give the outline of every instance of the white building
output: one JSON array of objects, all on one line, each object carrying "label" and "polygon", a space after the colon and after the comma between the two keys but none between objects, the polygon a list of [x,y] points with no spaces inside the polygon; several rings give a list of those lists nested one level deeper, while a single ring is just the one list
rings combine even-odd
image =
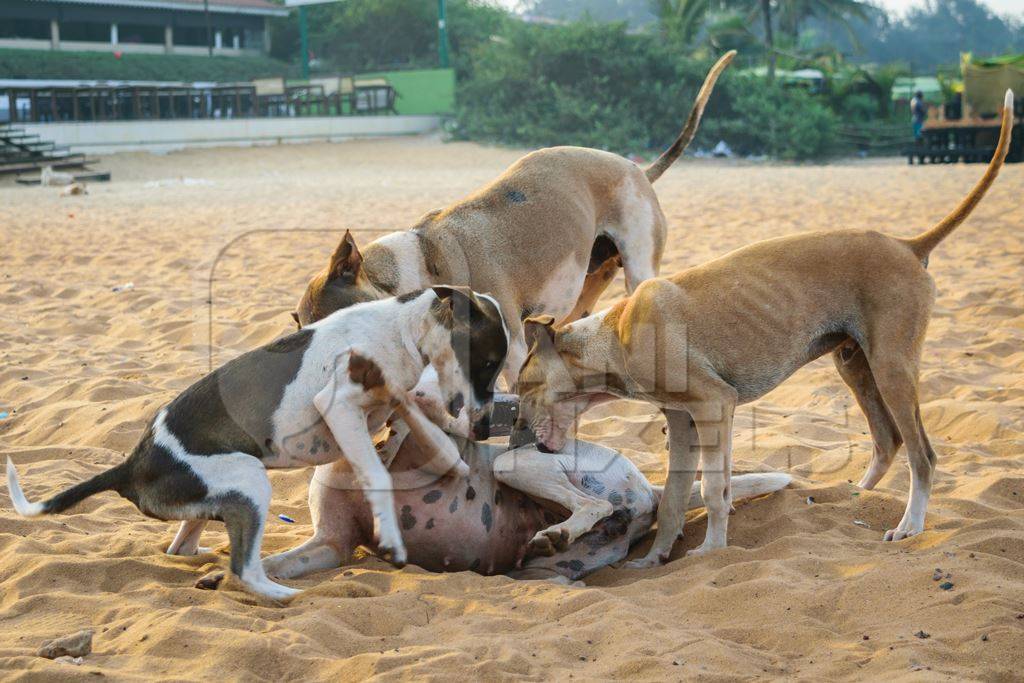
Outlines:
[{"label": "white building", "polygon": [[105,51],[205,55],[210,44],[218,55],[255,55],[268,53],[270,46],[267,18],[274,16],[287,16],[288,10],[267,0],[208,0],[208,7],[204,0],[0,0],[0,47],[48,50]]}]

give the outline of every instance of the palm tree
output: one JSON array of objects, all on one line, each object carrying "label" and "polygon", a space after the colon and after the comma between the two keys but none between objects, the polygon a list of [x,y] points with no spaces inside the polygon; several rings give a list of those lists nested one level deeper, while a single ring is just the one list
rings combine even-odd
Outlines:
[{"label": "palm tree", "polygon": [[702,27],[710,5],[710,0],[650,0],[651,10],[658,18],[662,29],[667,36],[678,41],[685,47],[691,45]]},{"label": "palm tree", "polygon": [[858,75],[865,83],[878,104],[878,113],[881,118],[888,118],[890,110],[892,91],[898,79],[903,76],[909,75],[910,71],[907,67],[898,63],[879,66],[859,68]]},{"label": "palm tree", "polygon": [[780,25],[786,28],[794,38],[798,35],[800,23],[810,17],[827,18],[840,21],[846,24],[853,18],[867,18],[872,6],[861,0],[725,0],[725,4],[749,11],[752,19],[755,14],[760,14],[763,22],[765,49],[769,83],[774,81],[777,57],[773,24],[773,14],[778,12]]}]

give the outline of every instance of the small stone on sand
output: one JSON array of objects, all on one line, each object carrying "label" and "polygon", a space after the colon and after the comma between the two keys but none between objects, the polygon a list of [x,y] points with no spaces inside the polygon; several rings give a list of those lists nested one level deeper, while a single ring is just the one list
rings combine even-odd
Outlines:
[{"label": "small stone on sand", "polygon": [[73,658],[86,656],[91,652],[93,632],[89,630],[82,630],[73,634],[45,642],[37,652],[37,656],[52,659],[65,656]]}]

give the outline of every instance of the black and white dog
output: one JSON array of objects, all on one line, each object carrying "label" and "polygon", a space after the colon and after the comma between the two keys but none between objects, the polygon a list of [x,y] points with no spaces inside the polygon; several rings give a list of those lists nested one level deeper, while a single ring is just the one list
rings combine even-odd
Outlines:
[{"label": "black and white dog", "polygon": [[15,509],[24,517],[60,512],[97,493],[111,489],[134,503],[145,515],[166,520],[185,520],[168,553],[195,554],[202,529],[210,518],[225,522],[231,543],[230,569],[251,592],[276,600],[298,593],[267,578],[259,557],[272,489],[265,469],[319,465],[345,458],[371,507],[378,546],[398,566],[405,564],[406,552],[396,520],[391,478],[370,437],[395,413],[401,416],[428,455],[422,469],[437,475],[469,473],[454,443],[407,397],[429,366],[445,403],[454,414],[465,408],[474,423],[489,413],[495,379],[505,363],[509,333],[494,298],[462,288],[436,287],[394,298],[352,306],[259,349],[243,354],[192,385],[157,414],[126,461],[43,502],[29,503],[21,489],[13,463],[7,462],[8,487]]}]

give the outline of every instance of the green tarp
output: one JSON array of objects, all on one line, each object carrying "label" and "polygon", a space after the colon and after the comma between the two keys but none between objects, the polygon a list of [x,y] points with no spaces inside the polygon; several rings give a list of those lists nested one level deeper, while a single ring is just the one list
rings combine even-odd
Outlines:
[{"label": "green tarp", "polygon": [[935,104],[943,104],[944,98],[938,78],[931,76],[906,76],[896,78],[893,86],[891,96],[894,101],[904,100],[909,101],[917,91],[921,91],[926,101]]},{"label": "green tarp", "polygon": [[1006,90],[1011,88],[1017,94],[1024,93],[1024,55],[1010,55],[996,58],[982,59],[975,59],[968,53],[963,55],[961,64],[964,84],[964,99],[974,114],[983,116],[998,114],[1003,103]]}]

